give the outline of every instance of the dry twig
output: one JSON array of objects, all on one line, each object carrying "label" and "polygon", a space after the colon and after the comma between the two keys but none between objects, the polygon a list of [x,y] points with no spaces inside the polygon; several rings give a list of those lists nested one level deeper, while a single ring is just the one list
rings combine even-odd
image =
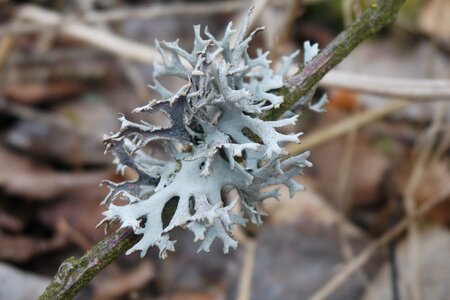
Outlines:
[{"label": "dry twig", "polygon": [[[223,2],[181,3],[159,4],[154,4],[147,6],[128,8],[122,8],[99,12],[91,11],[83,17],[84,21],[94,24],[121,21],[128,19],[145,19],[147,20],[158,17],[164,17],[182,15],[207,15],[217,13],[229,13],[242,10],[251,5],[245,1],[225,1]],[[0,27],[0,36],[8,34],[14,35],[41,32],[57,28],[63,25],[64,21],[59,19],[59,22],[52,22],[52,24],[41,24],[37,26],[33,24],[20,23],[10,24]],[[78,16],[70,15],[65,17],[66,19],[73,20]]]},{"label": "dry twig", "polygon": [[[337,181],[336,190],[336,201],[340,212],[343,216],[347,216],[350,208],[352,199],[349,192],[350,184],[350,175],[354,157],[354,155],[358,133],[356,128],[352,128],[351,131],[346,134],[345,146],[344,151],[344,156],[339,165],[339,169],[342,170]],[[355,255],[344,227],[345,225],[343,218],[339,218],[337,224],[337,230],[338,240],[340,247],[340,251],[346,262],[352,261]],[[368,282],[366,274],[361,271],[358,275],[364,285]]]},{"label": "dry twig", "polygon": [[240,276],[238,295],[236,299],[239,300],[247,300],[251,299],[251,291],[253,271],[254,261],[256,249],[256,243],[252,238],[247,238],[244,243],[245,251],[245,255],[243,260],[243,264],[241,272],[241,278]]},{"label": "dry twig", "polygon": [[450,99],[450,80],[439,79],[406,79],[375,76],[334,70],[327,73],[318,85],[325,87],[331,87],[347,89],[358,92],[377,95],[401,98],[407,100],[424,102],[428,101]]},{"label": "dry twig", "polygon": [[84,17],[86,21],[94,23],[102,23],[116,21],[120,21],[126,19],[145,19],[147,20],[158,17],[166,17],[178,15],[207,15],[219,13],[229,13],[246,9],[250,5],[248,1],[225,1],[221,2],[211,2],[193,3],[191,2],[163,4],[152,4],[151,6],[117,9],[104,12],[91,12]]},{"label": "dry twig", "polygon": [[[432,154],[432,150],[435,143],[436,136],[441,126],[444,116],[445,109],[444,105],[448,103],[441,102],[436,112],[431,125],[423,137],[427,140],[423,144],[419,143],[419,150],[418,157],[415,163],[410,177],[407,183],[404,194],[404,205],[407,215],[410,216],[414,215],[416,210],[416,201],[415,194],[422,178],[425,172],[426,167]],[[422,293],[420,287],[420,278],[419,261],[418,228],[416,222],[410,222],[408,225],[409,238],[408,236],[408,250],[409,262],[411,266],[411,271],[412,279],[409,283],[412,298],[416,300],[422,299]]]},{"label": "dry twig", "polygon": [[299,154],[307,150],[318,146],[351,131],[376,120],[391,114],[407,106],[410,103],[400,100],[396,100],[382,107],[358,114],[326,127],[304,137],[301,144],[289,144],[286,148],[291,155]]},{"label": "dry twig", "polygon": [[19,14],[19,19],[35,22],[39,26],[45,26],[50,27],[60,25],[60,33],[83,41],[98,48],[108,51],[116,55],[140,62],[149,64],[154,58],[160,57],[154,48],[132,41],[123,38],[115,34],[80,23],[75,21],[71,22],[68,21],[63,23],[63,17],[57,13],[31,5],[22,8]]}]

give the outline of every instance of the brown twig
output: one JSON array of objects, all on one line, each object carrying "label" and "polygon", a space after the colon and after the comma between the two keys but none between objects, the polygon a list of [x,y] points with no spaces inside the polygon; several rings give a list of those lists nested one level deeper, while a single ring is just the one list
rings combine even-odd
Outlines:
[{"label": "brown twig", "polygon": [[[229,13],[242,10],[250,5],[249,1],[227,1],[223,2],[181,3],[159,4],[155,4],[144,6],[129,8],[125,8],[113,9],[101,12],[90,12],[84,16],[84,20],[92,24],[113,22],[118,21],[122,21],[126,19],[143,19],[148,20],[157,17],[166,17],[182,15],[207,15],[217,13]],[[9,34],[12,35],[33,33],[46,31],[57,28],[64,24],[61,19],[59,22],[50,24],[41,24],[36,27],[36,24],[18,23],[5,25],[0,27],[0,36]],[[65,17],[69,19],[76,19],[75,15]]]},{"label": "brown twig", "polygon": [[[362,41],[375,33],[383,27],[394,21],[400,7],[404,0],[387,0],[379,1],[346,30],[342,33],[310,63],[305,67],[301,73],[293,78],[289,92],[285,91],[286,103],[274,113],[266,117],[270,119],[276,119],[298,99],[305,94],[333,67],[345,57]],[[135,244],[138,238],[128,227],[106,238],[80,258],[70,258],[64,262],[40,299],[70,299],[102,269]],[[92,33],[87,31],[93,29],[88,26],[77,24],[69,24],[62,30],[69,34],[88,37],[91,43],[103,47]],[[135,45],[126,51],[130,58],[134,57],[147,62],[153,57],[147,47],[142,56],[137,57],[133,49],[142,53],[142,47]],[[124,45],[124,39],[109,36],[113,41],[120,42],[108,50],[113,50],[119,55],[123,55],[122,49],[117,49],[119,45]],[[47,15],[54,22],[58,22],[58,15]]]},{"label": "brown twig", "polygon": [[318,84],[323,87],[328,87],[348,89],[353,91],[383,96],[396,97],[417,102],[424,102],[436,100],[450,100],[450,80],[438,79],[408,79],[388,77],[384,77],[333,70],[328,73]]},{"label": "brown twig", "polygon": [[164,4],[154,4],[150,6],[145,6],[136,8],[124,8],[101,12],[92,12],[86,15],[86,21],[94,23],[102,23],[116,21],[120,21],[126,19],[145,19],[147,20],[158,17],[166,17],[180,15],[208,15],[218,13],[228,13],[243,10],[250,5],[250,1],[225,1],[221,2],[176,3]]},{"label": "brown twig", "polygon": [[292,155],[298,154],[310,149],[318,146],[351,131],[376,120],[389,115],[407,106],[409,103],[405,101],[395,100],[379,108],[363,112],[326,127],[304,137],[301,144],[287,144],[286,150]]},{"label": "brown twig", "polygon": [[[437,108],[431,125],[424,135],[424,144],[418,143],[418,156],[413,168],[411,175],[406,185],[404,193],[404,204],[405,210],[408,216],[414,215],[417,203],[415,195],[418,188],[425,173],[426,168],[432,155],[432,151],[435,144],[436,137],[444,118],[445,106],[446,102],[441,102]],[[421,291],[419,263],[420,257],[419,252],[419,236],[418,225],[414,222],[410,222],[408,225],[408,232],[409,234],[407,242],[409,263],[411,267],[412,280],[408,283],[408,287],[411,292],[412,299],[417,300],[423,299],[422,291]]]},{"label": "brown twig", "polygon": [[83,41],[98,48],[111,52],[120,57],[124,57],[136,61],[149,64],[155,58],[160,57],[154,48],[121,37],[113,33],[109,32],[75,21],[66,20],[58,13],[35,6],[29,5],[22,8],[18,17],[21,20],[31,21],[39,26],[45,26],[50,27],[60,25],[59,32],[63,34]]},{"label": "brown twig", "polygon": [[243,265],[241,271],[241,275],[239,283],[239,288],[238,293],[236,299],[239,300],[247,300],[251,299],[251,292],[254,262],[256,249],[256,242],[252,239],[248,238],[244,244],[245,250],[245,255],[243,261]]},{"label": "brown twig", "polygon": [[[343,157],[339,165],[339,169],[341,170],[340,175],[337,181],[336,190],[336,200],[338,209],[342,215],[347,216],[352,203],[352,198],[349,191],[350,189],[350,183],[351,171],[355,154],[356,143],[358,135],[357,128],[352,128],[346,135],[344,152]],[[340,251],[346,262],[351,261],[354,257],[354,253],[348,236],[345,230],[345,226],[344,219],[339,219],[336,226],[337,230],[338,241],[340,246]],[[362,283],[365,284],[368,282],[366,274],[362,271],[359,271],[358,276]],[[356,114],[359,112],[353,112]]]}]

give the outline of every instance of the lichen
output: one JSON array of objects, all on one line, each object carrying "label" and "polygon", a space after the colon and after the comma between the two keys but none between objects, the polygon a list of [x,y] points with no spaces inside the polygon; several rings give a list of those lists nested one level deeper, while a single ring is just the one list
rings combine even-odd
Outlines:
[{"label": "lichen", "polygon": [[[143,257],[150,246],[158,246],[162,258],[167,257],[167,251],[174,251],[175,241],[170,239],[170,232],[177,227],[183,227],[193,232],[195,241],[201,241],[199,250],[209,251],[211,243],[217,238],[223,242],[223,251],[228,252],[230,248],[236,248],[238,242],[231,236],[231,227],[251,222],[258,225],[262,223],[261,203],[266,199],[279,196],[276,185],[283,184],[289,188],[290,197],[304,188],[292,178],[311,165],[308,152],[288,158],[283,146],[289,142],[298,142],[299,134],[283,134],[276,129],[296,123],[297,115],[275,121],[265,121],[261,116],[284,103],[283,97],[273,92],[284,87],[286,76],[298,51],[290,56],[283,58],[283,66],[277,71],[271,69],[267,53],[258,52],[253,59],[247,51],[252,38],[264,28],[259,28],[247,35],[249,15],[247,15],[240,30],[234,31],[230,22],[221,40],[216,39],[206,28],[202,36],[200,26],[194,26],[195,38],[193,49],[189,52],[179,47],[177,42],[156,42],[156,47],[162,58],[162,64],[154,63],[154,84],[152,88],[161,95],[161,99],[150,101],[147,105],[134,109],[135,113],[164,113],[170,121],[169,127],[160,127],[145,122],[135,123],[126,119],[122,114],[119,118],[121,125],[119,131],[104,138],[106,147],[114,156],[118,171],[123,172],[125,168],[132,168],[138,175],[137,179],[120,183],[103,182],[111,190],[104,202],[108,205],[108,210],[104,212],[105,222],[120,221],[121,227],[131,227],[136,234],[143,236],[127,253],[140,250]],[[175,76],[185,80],[185,84],[176,92],[169,91],[157,79],[166,76]],[[159,159],[144,151],[150,141],[159,141],[170,158],[166,160]],[[318,47],[307,44],[305,48],[305,64],[318,53]],[[323,110],[324,99],[311,108],[318,111]],[[223,196],[233,189],[237,197],[231,200]],[[126,205],[115,205],[118,198],[127,201]],[[174,207],[169,215],[165,208],[170,204]],[[236,33],[236,42],[230,42]]]}]

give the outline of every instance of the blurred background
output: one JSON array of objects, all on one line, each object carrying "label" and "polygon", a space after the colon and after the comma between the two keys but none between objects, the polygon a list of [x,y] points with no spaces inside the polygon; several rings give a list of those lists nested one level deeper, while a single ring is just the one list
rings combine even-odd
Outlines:
[{"label": "blurred background", "polygon": [[[301,146],[288,146],[292,153],[311,149],[313,167],[297,180],[308,188],[290,200],[285,190],[281,202],[267,201],[265,224],[259,228],[243,228],[235,232],[241,246],[227,255],[221,254],[221,245],[216,240],[210,253],[197,253],[192,234],[182,230],[176,231],[177,251],[161,261],[154,250],[141,260],[136,254],[121,257],[103,271],[81,291],[77,299],[308,299],[314,295],[318,299],[448,299],[450,292],[450,108],[447,102],[450,88],[450,0],[407,0],[396,23],[362,44],[320,85],[318,95],[327,92],[330,100],[325,114],[302,110],[299,125],[288,130],[305,132]],[[191,49],[194,23],[206,26],[219,37],[230,20],[236,23],[253,3],[252,26],[267,26],[251,46],[271,51],[271,58],[276,65],[280,57],[302,47],[304,41],[318,42],[322,49],[375,1],[364,0],[148,1],[89,0],[71,1],[0,1],[0,300],[36,299],[65,258],[81,255],[105,237],[104,228],[95,228],[106,208],[99,205],[108,191],[97,186],[104,179],[119,181],[109,155],[104,155],[102,136],[118,129],[117,114],[122,111],[130,120],[137,119],[130,111],[156,96],[146,85],[152,82],[152,60],[155,56],[154,39],[179,40],[183,48]],[[434,87],[437,79],[447,92],[446,97]],[[417,96],[417,86],[426,89],[428,96]],[[167,79],[165,86],[176,84]]]}]

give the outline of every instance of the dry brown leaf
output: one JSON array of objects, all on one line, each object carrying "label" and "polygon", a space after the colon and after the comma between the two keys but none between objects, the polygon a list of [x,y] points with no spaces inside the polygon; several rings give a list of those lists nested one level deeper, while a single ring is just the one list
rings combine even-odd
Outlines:
[{"label": "dry brown leaf", "polygon": [[185,291],[187,292],[181,292],[174,294],[164,296],[158,299],[162,300],[224,300],[225,298],[223,291],[220,291],[214,290],[212,291],[207,291],[191,292]]},{"label": "dry brown leaf", "polygon": [[54,228],[64,229],[70,237],[72,242],[80,247],[81,250],[85,250],[100,240],[104,238],[104,232],[103,228],[96,228],[96,226],[103,218],[102,214],[105,210],[105,206],[100,206],[100,202],[105,198],[107,192],[107,188],[99,188],[97,182],[93,182],[93,185],[86,187],[81,190],[74,191],[69,194],[65,194],[63,198],[49,206],[41,208],[37,213],[38,220],[47,225]]},{"label": "dry brown leaf", "polygon": [[22,221],[22,220],[5,212],[0,210],[0,232],[2,228],[3,229],[7,229],[9,231],[13,232],[17,232],[23,229],[24,225]]},{"label": "dry brown leaf", "polygon": [[280,186],[281,200],[277,201],[273,199],[265,200],[264,207],[268,212],[267,222],[274,224],[284,224],[289,223],[293,224],[302,219],[310,219],[324,227],[329,228],[337,226],[338,222],[343,222],[343,229],[348,236],[356,237],[360,237],[361,233],[354,225],[343,219],[341,215],[327,204],[323,198],[314,188],[314,181],[306,177],[298,177],[297,181],[306,186],[306,191],[296,193],[293,198],[289,198],[289,194],[287,188],[284,186]]},{"label": "dry brown leaf", "polygon": [[421,10],[421,13],[419,17],[419,23],[418,21],[419,30],[444,43],[450,47],[450,20],[449,16],[450,12],[450,1],[446,0],[431,0],[426,2],[424,6]]},{"label": "dry brown leaf", "polygon": [[[435,201],[439,199],[450,198],[450,173],[449,162],[445,160],[439,160],[441,161],[434,162],[428,165],[425,169],[419,185],[414,194],[417,206],[421,206],[428,202]],[[431,212],[427,214],[429,220],[439,224],[450,225],[450,203],[446,201],[429,211]],[[412,165],[401,169],[395,178],[395,188],[399,194],[400,193],[405,190],[405,186],[410,176]]]},{"label": "dry brown leaf", "polygon": [[52,238],[48,239],[39,238],[24,236],[11,236],[0,233],[0,260],[15,262],[23,262],[27,261],[33,257],[37,255],[45,253],[54,250],[59,249],[65,245],[66,245],[67,240],[65,236],[57,234]]},{"label": "dry brown leaf", "polygon": [[54,171],[44,166],[35,163],[27,158],[0,147],[0,181],[0,186],[6,193],[14,195],[19,195],[25,198],[36,200],[49,200],[78,189],[95,186],[103,179],[107,177],[108,173],[104,171],[82,172],[70,172]]},{"label": "dry brown leaf", "polygon": [[353,92],[341,89],[332,89],[329,93],[329,103],[327,106],[327,111],[332,111],[330,110],[338,109],[351,112],[351,111],[355,111],[357,107],[357,95]]}]

